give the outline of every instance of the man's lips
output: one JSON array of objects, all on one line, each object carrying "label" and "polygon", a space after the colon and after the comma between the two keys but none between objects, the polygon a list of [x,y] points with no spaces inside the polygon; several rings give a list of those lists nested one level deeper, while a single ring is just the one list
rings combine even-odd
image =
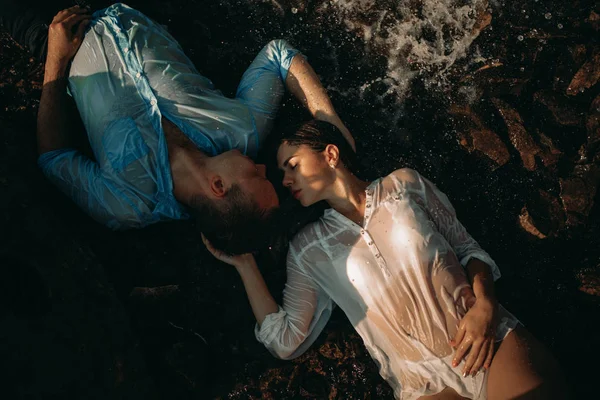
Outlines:
[{"label": "man's lips", "polygon": [[301,189],[296,189],[298,190],[294,190],[293,189],[292,194],[296,199],[298,198],[301,191]]}]

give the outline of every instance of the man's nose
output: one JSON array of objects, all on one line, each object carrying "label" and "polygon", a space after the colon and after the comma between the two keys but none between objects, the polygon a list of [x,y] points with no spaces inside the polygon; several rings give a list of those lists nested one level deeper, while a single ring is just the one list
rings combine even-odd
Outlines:
[{"label": "man's nose", "polygon": [[260,175],[261,176],[266,178],[266,165],[262,164],[256,164],[256,166],[257,170]]}]

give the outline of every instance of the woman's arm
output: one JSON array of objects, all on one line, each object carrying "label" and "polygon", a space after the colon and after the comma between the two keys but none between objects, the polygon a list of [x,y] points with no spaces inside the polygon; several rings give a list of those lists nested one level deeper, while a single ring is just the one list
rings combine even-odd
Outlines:
[{"label": "woman's arm", "polygon": [[325,89],[321,83],[317,75],[313,69],[302,55],[296,55],[293,60],[286,79],[286,85],[288,89],[309,111],[314,118],[320,120],[328,122],[334,125],[338,128],[356,152],[355,141],[351,134],[337,114]]},{"label": "woman's arm", "polygon": [[236,263],[235,267],[239,274],[243,283],[252,309],[259,326],[261,326],[267,315],[278,312],[279,307],[273,298],[259,270],[254,257],[250,254],[242,255],[239,263]]},{"label": "woman's arm", "polygon": [[284,290],[283,307],[279,306],[274,300],[252,255],[229,256],[214,248],[203,235],[203,240],[209,251],[218,259],[235,267],[242,280],[253,312],[257,321],[255,332],[257,339],[266,346],[272,354],[283,359],[290,359],[301,355],[312,344],[324,327],[330,317],[333,306],[332,302],[296,264],[290,261],[288,255],[287,282]]}]

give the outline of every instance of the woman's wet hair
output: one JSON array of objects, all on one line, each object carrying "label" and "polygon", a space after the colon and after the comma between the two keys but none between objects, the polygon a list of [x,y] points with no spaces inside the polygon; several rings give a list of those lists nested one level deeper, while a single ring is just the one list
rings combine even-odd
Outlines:
[{"label": "woman's wet hair", "polygon": [[320,152],[324,151],[329,144],[333,144],[338,148],[341,160],[345,167],[352,172],[356,174],[358,165],[356,154],[349,143],[338,128],[334,125],[325,121],[315,120],[311,120],[300,125],[292,126],[284,132],[281,142],[293,146],[305,145],[311,148],[313,151]]}]

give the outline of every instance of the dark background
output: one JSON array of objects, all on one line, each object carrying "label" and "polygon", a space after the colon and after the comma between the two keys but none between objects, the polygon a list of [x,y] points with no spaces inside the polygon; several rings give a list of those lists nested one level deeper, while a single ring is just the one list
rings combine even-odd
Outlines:
[{"label": "dark background", "polygon": [[[386,73],[386,52],[370,48],[332,12],[323,9],[323,1],[170,1],[128,2],[168,28],[201,71],[227,94],[232,95],[246,66],[268,40],[283,36],[304,52],[328,89],[338,112],[356,138],[364,178],[374,178],[404,166],[416,168],[448,194],[466,228],[496,260],[504,276],[496,283],[499,299],[558,358],[576,398],[594,398],[600,352],[597,341],[600,324],[600,235],[598,202],[600,121],[598,27],[600,10],[588,1],[490,2],[492,20],[471,46],[468,55],[444,73],[445,84],[433,88],[428,83],[440,70],[428,65],[413,65],[418,74],[405,98],[387,92],[386,84],[368,86],[361,98],[343,93]],[[0,396],[6,399],[184,398],[271,399],[308,398],[391,398],[391,392],[342,313],[337,311],[320,339],[304,356],[292,361],[275,360],[253,336],[254,320],[239,278],[233,269],[217,262],[205,251],[191,222],[162,223],[138,231],[112,232],[92,221],[44,179],[36,165],[35,121],[44,70],[4,33],[0,37]],[[286,273],[280,260],[286,249],[276,246],[260,255],[259,261],[270,289],[279,299]],[[291,98],[286,100],[276,128],[307,117]],[[394,2],[374,1],[373,10],[389,8]],[[73,110],[74,133],[84,133]],[[272,145],[260,157],[272,164]],[[298,222],[311,216],[297,209]],[[473,58],[476,50],[485,56],[482,62]],[[411,8],[418,14],[421,2],[414,1]],[[97,9],[111,2],[90,2]],[[281,193],[285,205],[293,208],[285,193]],[[367,22],[370,12],[356,12]],[[524,164],[522,157],[533,161],[534,166]],[[282,178],[272,171],[274,183]],[[56,12],[66,5],[56,2]]]}]

